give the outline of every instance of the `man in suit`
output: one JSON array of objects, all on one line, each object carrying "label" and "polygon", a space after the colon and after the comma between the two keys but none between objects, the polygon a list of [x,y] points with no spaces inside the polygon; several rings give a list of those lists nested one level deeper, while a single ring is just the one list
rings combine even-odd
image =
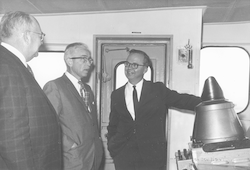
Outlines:
[{"label": "man in suit", "polygon": [[101,162],[103,151],[101,139],[99,135],[97,119],[97,113],[94,96],[90,86],[80,80],[86,78],[91,68],[93,62],[90,51],[86,45],[82,43],[72,43],[67,46],[65,51],[64,58],[67,68],[66,73],[61,77],[49,82],[44,86],[44,90],[56,110],[58,117],[60,120],[63,133],[63,148],[64,166],[64,170],[98,170]]},{"label": "man in suit", "polygon": [[1,41],[0,50],[0,170],[61,170],[62,159],[61,158],[61,135],[59,123],[54,109],[47,97],[28,69],[27,61],[29,61],[38,54],[38,50],[43,41],[44,35],[37,20],[32,16],[23,12],[7,12],[2,18],[0,24],[0,37]]},{"label": "man in suit", "polygon": [[187,94],[180,94],[166,87],[163,83],[159,82],[154,83],[154,82],[144,80],[143,77],[151,63],[149,56],[143,51],[132,49],[129,54],[125,63],[125,74],[128,79],[128,83],[111,93],[111,104],[110,121],[108,127],[108,149],[112,158],[113,158],[116,170],[166,170],[166,156],[167,152],[166,147],[167,146],[165,132],[165,121],[168,107],[174,107],[182,109],[193,110],[202,100],[198,97]]}]

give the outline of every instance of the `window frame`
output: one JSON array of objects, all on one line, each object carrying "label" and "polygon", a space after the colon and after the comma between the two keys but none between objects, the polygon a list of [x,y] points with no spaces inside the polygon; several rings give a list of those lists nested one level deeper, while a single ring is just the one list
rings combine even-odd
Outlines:
[{"label": "window frame", "polygon": [[[247,99],[246,104],[243,109],[238,112],[235,113],[239,114],[243,112],[248,108],[250,99],[250,55],[248,51],[244,48],[239,46],[234,46],[218,45],[214,46],[210,45],[207,46],[205,46],[201,48],[201,52],[203,49],[212,48],[238,48],[244,51],[244,53],[245,51],[247,56],[248,54],[248,84],[247,88],[248,86]],[[200,81],[198,82],[203,83],[203,84],[200,84],[200,87],[206,82],[201,82],[201,76],[199,76]],[[201,88],[199,90],[201,94],[202,92],[203,88]],[[200,67],[201,67],[202,67],[201,59],[200,61]],[[202,52],[200,55],[200,59],[202,58]],[[200,68],[200,75],[201,73],[201,68]],[[222,90],[223,92],[223,87]],[[233,91],[236,89],[232,90]],[[230,99],[229,101],[231,102]],[[233,93],[235,93],[234,91]]]}]

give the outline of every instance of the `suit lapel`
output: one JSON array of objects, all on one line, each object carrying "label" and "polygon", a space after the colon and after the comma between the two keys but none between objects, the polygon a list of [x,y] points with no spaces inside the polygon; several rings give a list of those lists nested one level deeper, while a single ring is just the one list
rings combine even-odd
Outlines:
[{"label": "suit lapel", "polygon": [[152,98],[151,87],[151,83],[147,81],[144,80],[142,88],[140,100],[138,105],[136,115],[137,113],[137,117],[141,115],[142,113],[140,112],[140,108],[142,108],[145,104],[145,103]]},{"label": "suit lapel", "polygon": [[84,107],[86,111],[87,112],[88,112],[87,108],[80,95],[75,87],[65,74],[62,76],[62,77],[65,82],[67,86],[67,88],[77,99],[77,101],[78,99],[80,103],[81,101],[81,103]]},{"label": "suit lapel", "polygon": [[115,100],[118,102],[116,102],[117,104],[117,108],[118,106],[119,110],[123,111],[121,112],[124,113],[131,118],[132,121],[133,119],[130,113],[127,108],[125,98],[125,88],[126,84],[120,88],[117,92]]},{"label": "suit lapel", "polygon": [[[137,110],[136,111],[137,117],[141,115],[140,108],[144,107],[145,103],[147,103],[147,101],[151,100],[153,94],[152,93],[151,86],[151,82],[145,81],[144,79],[142,90],[140,99]],[[116,99],[115,99],[117,102],[117,107],[119,107],[119,109],[124,111],[131,119],[132,121],[133,119],[130,113],[127,108],[125,98],[125,86],[127,85],[123,85],[117,92]]]},{"label": "suit lapel", "polygon": [[126,107],[125,94],[125,86],[127,85],[125,85],[120,89],[118,91],[117,98],[117,102],[119,107],[122,108]]}]

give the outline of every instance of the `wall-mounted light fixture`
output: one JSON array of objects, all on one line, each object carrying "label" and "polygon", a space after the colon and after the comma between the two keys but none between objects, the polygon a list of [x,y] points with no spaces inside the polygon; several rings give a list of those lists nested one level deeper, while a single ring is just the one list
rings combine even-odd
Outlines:
[{"label": "wall-mounted light fixture", "polygon": [[188,63],[188,69],[192,69],[193,68],[192,59],[193,55],[192,57],[192,46],[190,44],[190,40],[188,40],[188,44],[187,44],[182,48],[179,49],[179,53],[178,58],[179,62],[186,63]]}]

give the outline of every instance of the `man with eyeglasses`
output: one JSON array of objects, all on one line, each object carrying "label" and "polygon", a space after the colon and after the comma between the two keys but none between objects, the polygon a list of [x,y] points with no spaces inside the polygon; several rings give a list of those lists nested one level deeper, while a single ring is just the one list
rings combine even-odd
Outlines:
[{"label": "man with eyeglasses", "polygon": [[43,43],[44,37],[45,37],[45,33],[41,32],[41,33],[28,30],[28,32],[30,32],[36,34],[40,36],[41,43]]},{"label": "man with eyeglasses", "polygon": [[62,128],[63,136],[63,155],[64,165],[63,170],[98,170],[102,159],[103,153],[102,141],[99,135],[97,119],[97,113],[94,95],[90,86],[86,84],[82,79],[86,80],[93,66],[93,60],[91,56],[91,52],[85,44],[76,42],[68,45],[65,50],[64,58],[67,68],[67,72],[60,77],[45,84],[44,90],[56,110]]},{"label": "man with eyeglasses", "polygon": [[165,132],[165,123],[167,111],[169,107],[173,107],[181,109],[194,110],[196,106],[201,102],[201,98],[188,94],[181,94],[168,88],[161,82],[153,82],[144,80],[143,76],[152,65],[149,57],[144,51],[132,49],[130,51],[126,61],[124,62],[125,66],[125,74],[129,81],[123,86],[111,93],[111,110],[109,120],[107,140],[108,138],[108,149],[112,158],[113,158],[116,170],[166,170],[166,164],[167,146]]},{"label": "man with eyeglasses", "polygon": [[[44,35],[37,20],[32,16],[23,12],[18,11],[16,12],[7,12],[2,18],[0,24],[0,87],[0,170],[7,170],[61,170],[62,165],[61,152],[61,133],[59,124],[55,110],[29,70],[27,63],[29,61],[38,55],[38,50],[43,40]],[[41,34],[42,36],[35,34],[37,33]]]}]

